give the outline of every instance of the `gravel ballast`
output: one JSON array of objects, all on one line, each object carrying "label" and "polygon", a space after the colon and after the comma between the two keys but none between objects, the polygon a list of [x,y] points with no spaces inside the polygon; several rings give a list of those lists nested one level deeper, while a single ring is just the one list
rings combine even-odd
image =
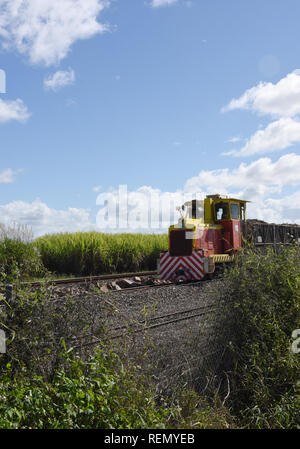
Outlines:
[{"label": "gravel ballast", "polygon": [[[204,389],[206,382],[206,375],[203,371],[203,367],[214,372],[220,361],[220,352],[211,346],[211,337],[213,333],[213,317],[215,312],[207,313],[209,307],[216,306],[215,293],[222,283],[220,279],[211,281],[203,281],[195,284],[175,285],[160,287],[155,287],[104,293],[98,288],[90,284],[65,287],[51,287],[51,296],[57,307],[67,302],[71,301],[79,316],[84,315],[89,323],[89,328],[86,333],[76,340],[76,344],[85,353],[99,346],[99,342],[104,339],[110,347],[117,351],[124,363],[132,359],[140,367],[143,372],[152,376],[155,380],[159,391],[167,390],[175,385],[179,386],[188,381]],[[188,316],[177,313],[190,309],[189,319],[182,319]],[[160,319],[157,317],[168,316]],[[198,315],[191,318],[190,315]]]}]

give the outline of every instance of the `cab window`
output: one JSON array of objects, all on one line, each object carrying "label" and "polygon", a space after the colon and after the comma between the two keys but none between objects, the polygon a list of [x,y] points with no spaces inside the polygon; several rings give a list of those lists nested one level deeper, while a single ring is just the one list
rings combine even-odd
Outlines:
[{"label": "cab window", "polygon": [[237,204],[231,203],[230,207],[231,211],[231,218],[234,219],[239,219],[239,205]]},{"label": "cab window", "polygon": [[245,205],[243,204],[241,204],[241,219],[244,221],[246,217],[244,216],[246,215],[245,212]]},{"label": "cab window", "polygon": [[198,219],[204,219],[204,202],[202,201],[196,200],[192,200],[191,204],[188,207],[187,214],[187,218]]},{"label": "cab window", "polygon": [[226,203],[220,202],[215,205],[215,212],[216,220],[224,220],[229,219],[229,212],[228,203]]}]

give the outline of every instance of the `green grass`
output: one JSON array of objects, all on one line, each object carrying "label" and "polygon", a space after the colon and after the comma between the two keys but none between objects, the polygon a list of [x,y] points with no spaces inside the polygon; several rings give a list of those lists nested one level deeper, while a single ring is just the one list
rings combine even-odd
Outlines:
[{"label": "green grass", "polygon": [[66,233],[47,235],[34,240],[27,229],[19,228],[5,228],[2,224],[0,239],[0,283],[7,283],[19,281],[35,280],[44,277],[48,278],[70,276],[82,276],[141,271],[156,270],[159,253],[168,247],[168,234],[107,234],[95,232],[88,232]]},{"label": "green grass", "polygon": [[51,235],[47,235],[36,240],[35,244],[41,256],[41,259],[45,267],[50,271],[58,274],[77,275],[98,275],[107,273],[130,272],[156,269],[157,261],[160,251],[167,249],[168,243],[168,238],[166,234],[157,235],[137,234],[107,234],[95,232],[78,233],[66,233]]}]

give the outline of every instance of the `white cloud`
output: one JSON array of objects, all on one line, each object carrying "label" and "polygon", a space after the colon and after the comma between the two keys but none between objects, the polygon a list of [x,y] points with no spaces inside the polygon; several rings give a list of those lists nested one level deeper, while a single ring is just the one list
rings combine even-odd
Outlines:
[{"label": "white cloud", "polygon": [[280,120],[270,123],[265,129],[259,130],[253,135],[250,138],[246,143],[239,151],[234,150],[221,154],[225,155],[244,156],[249,156],[254,154],[271,152],[288,148],[290,146],[300,142],[300,119],[282,118]]},{"label": "white cloud", "polygon": [[223,155],[242,156],[249,156],[254,154],[271,152],[279,150],[283,150],[297,143],[300,143],[300,70],[295,70],[280,80],[277,84],[269,83],[260,83],[256,86],[247,90],[242,96],[237,99],[232,99],[228,105],[222,109],[222,112],[231,111],[237,109],[251,110],[259,115],[267,115],[279,118],[266,126],[264,129],[259,128],[247,141],[245,145],[239,150],[232,150],[228,152],[222,153]]},{"label": "white cloud", "polygon": [[20,122],[25,122],[30,116],[31,115],[28,110],[26,106],[21,99],[3,101],[5,100],[0,99],[0,123],[4,123],[12,120],[16,120]]},{"label": "white cloud", "polygon": [[278,117],[293,117],[300,114],[300,70],[295,70],[280,80],[277,84],[261,82],[256,86],[245,91],[243,95],[237,99],[232,99],[228,105],[221,110],[224,112],[239,109],[251,110],[261,115],[268,115]]},{"label": "white cloud", "polygon": [[97,21],[98,15],[110,4],[110,0],[0,0],[0,37],[2,37],[2,46],[6,49],[15,49],[21,54],[29,57],[30,64],[43,64],[47,66],[59,63],[68,53],[71,47],[77,40],[86,39],[109,30],[109,26]]},{"label": "white cloud", "polygon": [[279,199],[277,198],[270,198],[265,200],[264,205],[264,214],[268,216],[270,222],[289,223],[294,222],[300,224],[300,191],[296,191],[296,192],[292,194]]},{"label": "white cloud", "polygon": [[207,171],[202,170],[198,176],[189,179],[186,183],[184,190],[190,192],[205,191],[208,193],[214,193],[238,195],[244,199],[253,200],[274,193],[281,193],[283,186],[295,186],[300,185],[300,156],[292,153],[280,157],[277,161],[273,162],[268,158],[261,158],[249,164],[241,163],[238,168],[231,170],[227,168]]},{"label": "white cloud", "polygon": [[177,2],[177,0],[152,0],[151,5],[154,8],[165,6],[169,6]]},{"label": "white cloud", "polygon": [[98,195],[97,204],[101,206],[97,223],[101,230],[105,229],[116,232],[124,231],[159,232],[165,231],[170,224],[177,222],[179,217],[176,207],[193,198],[203,199],[207,194],[218,193],[252,201],[248,206],[249,217],[277,223],[288,222],[300,222],[300,211],[299,202],[293,200],[300,197],[300,190],[283,198],[285,188],[296,189],[300,186],[300,156],[295,154],[288,154],[273,162],[268,158],[262,158],[249,164],[243,163],[233,170],[225,169],[201,171],[198,176],[189,179],[181,190],[174,192],[166,192],[147,186],[141,187],[134,191],[127,192],[126,186],[104,192]]},{"label": "white cloud", "polygon": [[0,174],[0,183],[11,183],[15,181],[16,177],[16,175],[22,171],[23,170],[19,170],[15,171],[9,168],[8,169],[4,169]]},{"label": "white cloud", "polygon": [[[300,223],[300,155],[292,154],[286,154],[273,163],[269,158],[261,158],[249,164],[241,163],[236,169],[229,169],[203,170],[195,177],[188,179],[183,188],[174,192],[167,192],[147,186],[143,186],[133,191],[127,191],[126,185],[99,193],[97,199],[97,220],[91,218],[91,213],[89,209],[69,208],[62,210],[53,209],[49,207],[39,199],[32,202],[16,201],[0,206],[0,222],[9,225],[14,222],[32,227],[35,237],[47,233],[85,231],[94,229],[104,232],[165,232],[170,224],[177,223],[179,216],[176,207],[193,198],[203,199],[208,194],[218,193],[252,201],[248,206],[248,217],[279,223]],[[285,193],[287,187],[289,194]],[[9,178],[9,172],[5,176]]]},{"label": "white cloud", "polygon": [[[227,168],[218,170],[202,171],[196,177],[189,179],[185,185],[185,191],[192,192],[202,192],[203,196],[207,194],[218,193],[252,201],[248,205],[248,214],[249,218],[255,218],[271,222],[281,223],[285,222],[296,223],[300,224],[300,210],[299,203],[292,203],[293,196],[282,196],[283,188],[296,189],[300,184],[300,155],[292,154],[286,154],[274,162],[267,158],[261,158],[249,164],[242,163],[238,168],[231,170]],[[293,195],[298,198],[300,194],[300,190],[296,190]]]},{"label": "white cloud", "polygon": [[5,205],[0,206],[0,222],[6,225],[11,225],[11,223],[17,223],[21,225],[27,225],[32,228],[35,237],[48,233],[64,232],[85,231],[91,229],[92,225],[89,220],[89,211],[85,209],[69,208],[66,210],[58,210],[49,208],[48,206],[39,199],[37,199],[31,203],[20,201],[14,201]]},{"label": "white cloud", "polygon": [[75,73],[73,69],[69,68],[69,70],[63,71],[58,71],[44,79],[44,87],[49,90],[58,91],[59,89],[68,85],[74,84],[75,80]]},{"label": "white cloud", "polygon": [[[300,224],[300,190],[297,189],[300,185],[300,155],[292,154],[286,154],[274,162],[267,158],[261,158],[249,164],[242,163],[238,168],[231,170],[227,168],[218,170],[205,171],[201,171],[198,176],[189,179],[186,183],[184,189],[187,192],[202,192],[203,197],[207,194],[218,193],[252,201],[248,205],[248,217],[278,223],[296,223]],[[285,187],[292,189],[296,189],[294,193],[286,196],[282,195]]]}]

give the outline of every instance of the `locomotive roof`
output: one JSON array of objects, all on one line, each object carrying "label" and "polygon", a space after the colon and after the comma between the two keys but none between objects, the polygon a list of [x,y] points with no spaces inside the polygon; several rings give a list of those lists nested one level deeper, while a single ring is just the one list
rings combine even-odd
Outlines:
[{"label": "locomotive roof", "polygon": [[218,199],[224,199],[232,201],[243,202],[250,202],[252,201],[239,199],[235,198],[221,197]]},{"label": "locomotive roof", "polygon": [[[246,203],[249,202],[249,203],[252,201],[247,200],[243,200],[241,199],[224,196],[221,196],[217,194],[215,195],[207,195],[206,198],[209,198],[215,200],[221,200],[234,201]],[[199,204],[200,203],[204,204],[204,199],[202,200],[198,199],[194,200],[190,200],[185,202],[184,204],[185,206],[189,206],[193,204],[191,203],[194,201]]]},{"label": "locomotive roof", "polygon": [[214,194],[216,195],[207,195],[206,198],[208,198],[218,200],[227,200],[241,202],[247,203],[245,202],[252,202],[248,200],[246,200],[235,198],[230,197],[226,196],[222,196],[218,194]]}]

